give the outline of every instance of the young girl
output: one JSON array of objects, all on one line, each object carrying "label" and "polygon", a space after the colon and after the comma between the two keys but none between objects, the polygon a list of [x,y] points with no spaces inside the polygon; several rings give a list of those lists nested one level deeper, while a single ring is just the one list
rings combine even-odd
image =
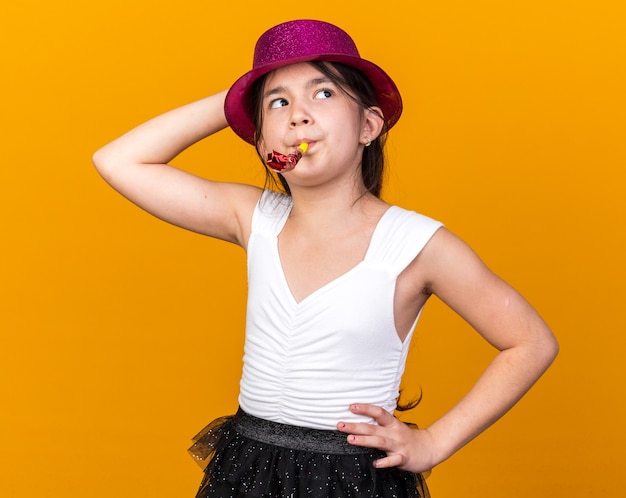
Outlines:
[{"label": "young girl", "polygon": [[[422,474],[442,462],[504,414],[528,390],[556,356],[557,345],[552,333],[531,306],[512,288],[487,269],[471,249],[438,222],[380,200],[384,137],[400,116],[403,107],[397,87],[381,68],[361,58],[351,38],[338,27],[320,21],[298,20],[278,25],[262,35],[255,48],[253,68],[228,90],[154,118],[102,148],[93,156],[97,169],[114,188],[142,208],[170,223],[242,246],[248,253],[249,288],[244,363],[237,415],[217,420],[197,436],[191,453],[207,466],[198,497],[428,497]],[[467,395],[432,425],[421,430],[401,422],[393,415],[411,336],[423,306],[433,293],[469,322],[499,353]],[[205,180],[166,164],[187,147],[227,127],[255,147],[264,164],[278,171],[274,189]]]}]

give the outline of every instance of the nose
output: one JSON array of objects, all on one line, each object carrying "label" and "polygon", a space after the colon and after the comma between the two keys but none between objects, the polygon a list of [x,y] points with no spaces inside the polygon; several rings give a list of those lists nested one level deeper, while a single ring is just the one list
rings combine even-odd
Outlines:
[{"label": "nose", "polygon": [[290,125],[292,127],[296,127],[300,125],[306,125],[312,123],[312,117],[308,109],[304,103],[300,102],[292,102],[291,108]]}]

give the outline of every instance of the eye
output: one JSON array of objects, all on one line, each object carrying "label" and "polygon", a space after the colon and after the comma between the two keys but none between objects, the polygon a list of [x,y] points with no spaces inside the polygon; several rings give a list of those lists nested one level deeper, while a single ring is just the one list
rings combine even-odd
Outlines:
[{"label": "eye", "polygon": [[316,93],[316,98],[325,99],[330,98],[334,93],[332,90],[324,88],[325,89],[318,90]]},{"label": "eye", "polygon": [[284,98],[279,98],[273,100],[269,102],[269,108],[272,109],[283,107],[289,104],[288,103]]}]

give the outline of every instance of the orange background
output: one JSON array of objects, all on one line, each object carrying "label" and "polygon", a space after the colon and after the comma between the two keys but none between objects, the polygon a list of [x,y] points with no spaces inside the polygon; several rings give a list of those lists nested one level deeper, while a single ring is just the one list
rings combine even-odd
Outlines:
[{"label": "orange background", "polygon": [[[0,17],[2,121],[0,304],[0,495],[4,497],[192,497],[202,474],[185,452],[190,437],[212,418],[235,410],[245,306],[245,259],[241,249],[173,228],[141,212],[107,187],[89,163],[96,148],[155,114],[225,88],[250,66],[253,43],[266,27],[294,17],[320,17],[344,27],[355,38],[363,56],[380,64],[394,77],[404,96],[405,114],[390,136],[387,199],[441,220],[470,243],[494,270],[520,290],[549,322],[561,342],[561,353],[552,369],[505,419],[434,471],[429,482],[434,498],[617,496],[623,491],[625,428],[624,230],[626,149],[626,50],[622,1],[463,1],[417,2],[411,14],[403,2],[314,3],[306,8],[286,1],[221,3],[203,1],[113,0],[89,2],[31,0],[6,4]],[[405,386],[408,395],[423,387],[425,401],[408,417],[424,425],[445,411],[471,384],[494,352],[451,313],[435,300],[428,305],[413,346]],[[227,131],[177,158],[177,165],[214,178],[260,183],[263,177],[252,149]],[[215,155],[233,157],[215,167]]]}]

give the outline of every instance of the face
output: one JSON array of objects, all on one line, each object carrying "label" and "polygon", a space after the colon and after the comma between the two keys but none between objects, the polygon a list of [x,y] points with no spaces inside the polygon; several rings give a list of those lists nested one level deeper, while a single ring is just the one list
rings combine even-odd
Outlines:
[{"label": "face", "polygon": [[284,174],[290,183],[299,178],[322,176],[332,173],[352,174],[359,171],[363,145],[367,141],[368,122],[361,107],[315,67],[307,63],[299,63],[275,70],[266,78],[261,104],[263,119],[262,138],[258,144],[261,154],[265,156],[273,150],[286,154],[293,152],[300,143],[305,142],[309,144],[308,151],[293,171]]}]

